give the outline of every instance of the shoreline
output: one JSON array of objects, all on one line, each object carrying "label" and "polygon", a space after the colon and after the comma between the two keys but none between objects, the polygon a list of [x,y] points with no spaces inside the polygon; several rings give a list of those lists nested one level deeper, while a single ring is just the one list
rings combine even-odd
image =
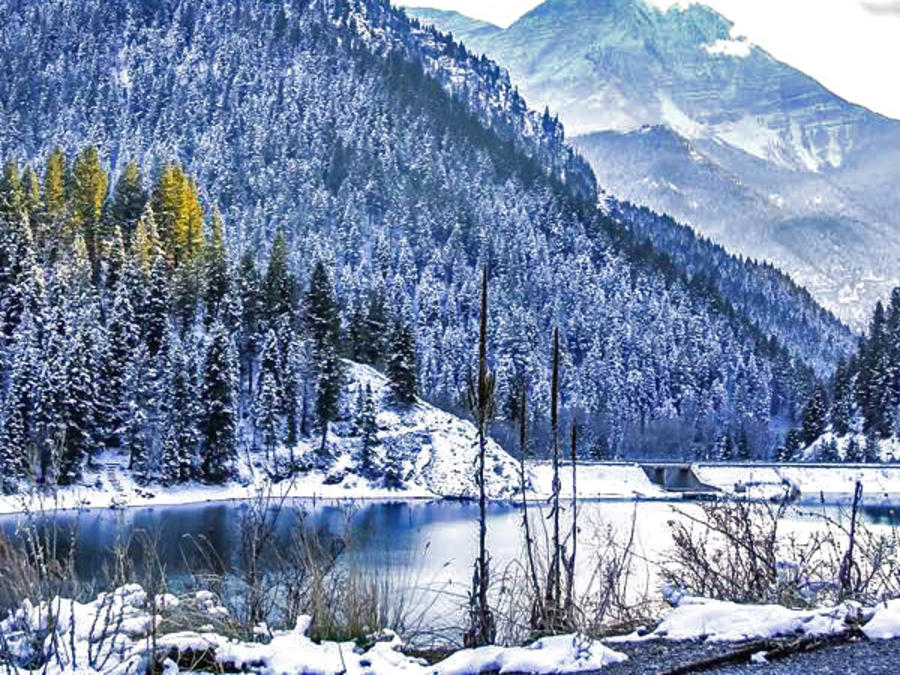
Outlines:
[{"label": "shoreline", "polygon": [[[357,502],[371,504],[398,502],[414,503],[445,502],[476,503],[473,497],[432,493],[419,489],[393,491],[382,488],[357,490],[327,489],[340,487],[320,484],[325,490],[310,490],[304,485],[278,492],[279,483],[242,485],[235,483],[218,486],[190,483],[181,489],[145,487],[130,495],[131,499],[117,500],[117,494],[81,486],[51,489],[48,493],[32,487],[32,492],[0,496],[0,518],[40,513],[46,514],[103,511],[125,511],[143,509],[168,508],[248,502],[261,496],[273,500],[348,503]],[[676,492],[660,494],[604,494],[579,497],[577,501],[587,503],[641,503],[701,504],[729,500],[771,504],[771,498],[722,491],[701,496]],[[841,507],[852,505],[852,494],[842,492],[820,495],[802,495],[789,503],[800,510],[822,506]],[[900,508],[900,494],[885,494],[864,499],[864,506],[870,508]],[[517,497],[489,498],[490,504],[519,507],[523,501]],[[547,501],[548,495],[531,493],[527,499],[528,506],[537,506]]]}]

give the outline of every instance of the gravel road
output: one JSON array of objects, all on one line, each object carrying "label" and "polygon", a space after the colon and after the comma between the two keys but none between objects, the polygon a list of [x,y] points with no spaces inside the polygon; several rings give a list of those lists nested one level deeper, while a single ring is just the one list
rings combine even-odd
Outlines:
[{"label": "gravel road", "polygon": [[[804,675],[808,674],[825,675],[900,675],[900,640],[886,641],[860,641],[825,647],[816,651],[796,655],[770,663],[748,664],[724,666],[701,672],[725,675]],[[602,669],[602,675],[659,675],[686,664],[738,649],[743,645],[715,643],[653,641],[649,642],[609,644],[613,648],[629,655],[629,661]]]}]

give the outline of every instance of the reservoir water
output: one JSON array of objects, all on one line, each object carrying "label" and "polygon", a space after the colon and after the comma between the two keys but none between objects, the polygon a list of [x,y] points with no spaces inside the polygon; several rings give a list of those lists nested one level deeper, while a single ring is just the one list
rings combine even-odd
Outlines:
[{"label": "reservoir water", "polygon": [[[477,551],[477,504],[452,501],[372,502],[346,502],[298,500],[284,505],[281,513],[271,522],[276,551],[296,546],[298,527],[327,546],[341,544],[343,564],[354,565],[364,573],[379,576],[389,572],[393,580],[391,587],[409,592],[424,613],[423,620],[433,630],[449,630],[459,625]],[[115,551],[128,541],[127,560],[140,570],[145,562],[141,542],[151,542],[172,592],[190,591],[196,584],[198,571],[241,569],[245,564],[242,525],[252,513],[252,507],[239,501],[160,507],[54,513],[58,557],[64,558],[71,543],[75,545],[74,566],[78,578],[98,590],[108,586],[118,563]],[[579,503],[579,582],[587,585],[594,570],[593,560],[609,544],[608,531],[619,543],[627,540],[634,524],[635,574],[632,581],[635,592],[654,591],[659,582],[656,567],[671,547],[670,522],[701,507],[694,503],[651,501],[585,501]],[[489,507],[488,538],[495,581],[520,570],[524,557],[521,507],[496,502]],[[785,526],[800,531],[821,526],[813,512],[837,516],[837,506],[792,508],[785,515]],[[864,510],[864,518],[878,528],[900,525],[900,510],[879,507]],[[549,526],[546,505],[531,507],[531,524],[538,540],[543,540]],[[23,515],[0,516],[0,530],[12,537],[30,521]],[[567,532],[570,516],[568,508],[560,516]]]}]

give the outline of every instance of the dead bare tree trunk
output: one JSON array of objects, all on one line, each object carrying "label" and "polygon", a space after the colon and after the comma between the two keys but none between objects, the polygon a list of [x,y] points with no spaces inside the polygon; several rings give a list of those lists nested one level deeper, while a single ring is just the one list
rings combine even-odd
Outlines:
[{"label": "dead bare tree trunk", "polygon": [[551,428],[553,449],[552,454],[552,465],[553,475],[551,493],[552,542],[551,560],[546,591],[546,606],[550,619],[551,625],[543,626],[544,630],[552,630],[559,619],[561,598],[562,547],[560,539],[560,499],[561,485],[559,471],[559,462],[560,458],[558,430],[559,364],[559,330],[555,327],[553,337],[553,352],[551,394]]},{"label": "dead bare tree trunk", "polygon": [[534,557],[533,542],[528,514],[526,471],[526,459],[528,455],[528,422],[527,397],[528,386],[526,381],[522,387],[520,410],[520,480],[522,497],[523,523],[528,569],[534,596],[534,603],[531,609],[531,626],[542,625],[545,621],[545,613],[541,597],[541,589]]},{"label": "dead bare tree trunk", "polygon": [[839,571],[839,578],[840,590],[842,598],[852,597],[853,592],[853,573],[855,567],[858,574],[858,569],[854,560],[854,553],[856,534],[858,512],[863,492],[863,487],[861,482],[857,481],[855,487],[854,498],[852,508],[848,547],[841,564]]},{"label": "dead bare tree trunk", "polygon": [[567,562],[567,584],[566,615],[570,626],[573,624],[574,618],[575,593],[574,592],[578,526],[577,521],[577,484],[576,480],[577,474],[576,468],[577,452],[577,426],[573,421],[571,431],[571,443],[570,456],[572,472],[572,480],[571,515],[572,519],[571,532],[572,547],[570,556]]},{"label": "dead bare tree trunk", "polygon": [[486,266],[483,271],[479,347],[479,369],[477,385],[470,382],[469,401],[478,429],[478,441],[479,445],[476,478],[479,490],[479,554],[473,574],[473,585],[470,597],[470,623],[463,640],[467,647],[475,647],[494,643],[496,635],[496,626],[488,601],[488,591],[490,578],[489,569],[490,560],[486,544],[486,513],[487,501],[485,479],[486,445],[488,426],[493,414],[495,386],[494,374],[489,371],[487,360],[488,277]]}]

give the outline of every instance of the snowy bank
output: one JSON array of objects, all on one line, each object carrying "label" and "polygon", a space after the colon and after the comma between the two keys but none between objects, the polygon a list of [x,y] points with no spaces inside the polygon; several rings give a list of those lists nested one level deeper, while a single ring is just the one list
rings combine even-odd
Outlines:
[{"label": "snowy bank", "polygon": [[900,599],[867,608],[850,601],[834,607],[799,610],[790,609],[779,605],[752,605],[688,596],[677,598],[677,603],[651,633],[633,634],[609,638],[610,644],[662,639],[678,641],[687,640],[702,640],[716,642],[739,642],[748,640],[796,636],[800,635],[817,637],[842,633],[852,626],[859,626],[869,639],[900,639]]},{"label": "snowy bank", "polygon": [[[577,488],[579,497],[584,499],[623,498],[662,498],[673,496],[650,481],[643,469],[638,464],[577,464]],[[552,463],[548,461],[535,461],[528,464],[534,498],[547,499],[552,493],[552,482],[553,476]],[[561,465],[561,496],[566,499],[570,498],[572,490],[571,475],[571,464]]]},{"label": "snowy bank", "polygon": [[[186,484],[167,487],[153,483],[141,486],[128,469],[128,457],[110,450],[97,455],[94,467],[86,470],[80,485],[44,491],[24,488],[19,495],[0,496],[0,513],[13,513],[27,510],[169,505],[252,498],[264,490],[279,498],[366,499],[471,498],[478,495],[474,472],[478,448],[477,430],[474,424],[419,400],[408,406],[395,405],[388,380],[371,367],[348,362],[339,419],[331,425],[327,445],[330,458],[324,467],[316,456],[321,440],[317,437],[302,439],[291,453],[288,448],[277,448],[276,459],[284,464],[292,454],[296,462],[306,462],[309,468],[288,480],[272,481],[267,470],[275,461],[266,459],[262,452],[243,452],[236,462],[235,479],[222,485]],[[486,490],[492,499],[509,499],[519,493],[518,463],[494,441],[487,440]],[[368,476],[361,466],[362,437],[356,419],[359,396],[369,388],[376,410],[377,443],[369,452],[373,469]],[[389,486],[383,477],[387,467],[399,479]]]},{"label": "snowy bank", "polygon": [[712,641],[731,642],[798,634],[815,635],[833,634],[846,629],[848,618],[858,616],[858,608],[849,605],[833,608],[810,610],[793,610],[777,605],[744,605],[730,602],[691,597],[685,597],[668,613],[654,631],[642,637],[629,636],[615,640],[647,639],[664,638],[672,640],[684,640],[701,639]]},{"label": "snowy bank", "polygon": [[[212,627],[227,621],[227,610],[206,590],[181,600],[170,595],[158,596],[153,603],[141,587],[132,584],[101,595],[94,602],[83,604],[59,598],[36,605],[26,602],[0,624],[0,634],[22,672],[41,672],[50,675],[103,672],[112,675],[145,672],[152,654],[167,675],[196,671],[251,672],[266,675],[391,675],[402,672],[411,675],[465,675],[487,671],[503,673],[577,673],[600,669],[608,664],[624,661],[628,657],[580,634],[544,638],[524,647],[487,647],[460,651],[433,665],[402,653],[402,640],[390,631],[371,636],[371,646],[364,648],[352,642],[315,642],[308,637],[310,618],[301,615],[292,631],[270,631],[263,625],[255,632],[259,641],[244,641],[227,637]],[[197,623],[209,622],[208,627],[152,635],[152,627],[181,622],[189,615]]]},{"label": "snowy bank", "polygon": [[784,495],[786,490],[793,492],[802,501],[814,501],[824,497],[828,502],[849,500],[853,495],[857,480],[863,484],[865,503],[871,505],[878,503],[900,503],[900,467],[891,467],[875,464],[869,466],[809,465],[799,463],[779,465],[731,465],[695,464],[693,468],[695,475],[703,482],[727,494],[736,494],[759,499],[777,498]]}]

